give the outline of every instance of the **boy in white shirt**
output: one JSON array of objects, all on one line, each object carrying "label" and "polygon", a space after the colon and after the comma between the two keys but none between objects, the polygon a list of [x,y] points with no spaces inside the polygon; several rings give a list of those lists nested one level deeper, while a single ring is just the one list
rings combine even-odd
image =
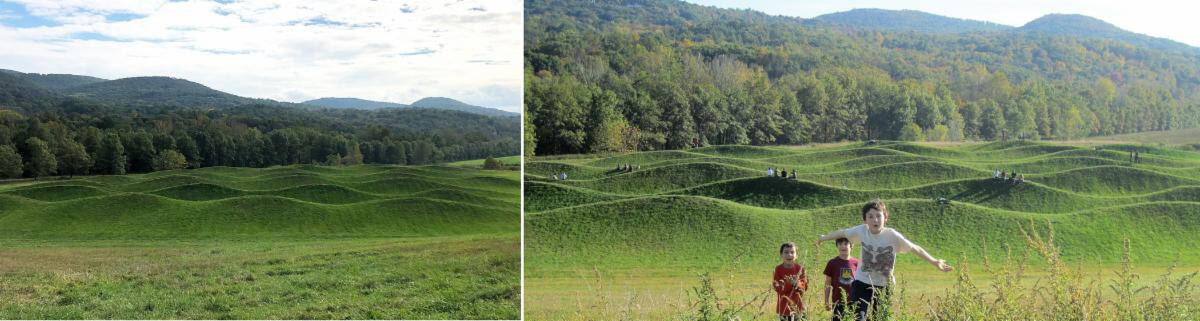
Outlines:
[{"label": "boy in white shirt", "polygon": [[[850,303],[853,304],[857,320],[862,321],[867,320],[868,315],[880,316],[887,320],[886,302],[881,302],[880,297],[890,290],[895,281],[894,275],[895,255],[901,253],[912,252],[944,272],[952,272],[952,267],[946,264],[944,260],[936,259],[922,248],[910,241],[896,230],[884,227],[889,215],[885,204],[880,199],[874,199],[864,205],[861,212],[864,224],[832,232],[818,238],[817,245],[824,241],[834,240],[845,237],[851,241],[859,243],[860,253],[860,261],[851,286]],[[881,310],[881,305],[886,307]]]}]

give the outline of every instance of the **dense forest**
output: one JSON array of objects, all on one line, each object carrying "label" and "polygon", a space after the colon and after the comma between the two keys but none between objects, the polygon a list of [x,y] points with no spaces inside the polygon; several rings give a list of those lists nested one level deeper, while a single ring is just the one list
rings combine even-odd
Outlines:
[{"label": "dense forest", "polygon": [[[367,163],[424,164],[519,154],[519,118],[487,116],[457,111],[425,108],[367,110],[331,109],[245,98],[194,87],[198,84],[162,77],[150,77],[102,82],[88,80],[82,76],[21,74],[8,71],[0,73],[0,178],[37,177],[52,175],[119,174],[214,166],[261,167],[275,165],[318,163],[334,165]],[[123,99],[122,93],[131,93],[138,99]]]},{"label": "dense forest", "polygon": [[[686,148],[714,144],[795,144],[849,140],[886,139],[943,141],[1025,139],[1075,139],[1089,136],[1200,127],[1200,49],[1180,50],[1137,45],[1163,40],[1109,30],[1084,31],[1109,25],[1069,15],[1051,15],[1038,20],[1039,26],[1085,22],[1076,34],[1047,33],[1041,27],[935,32],[857,27],[851,25],[770,15],[748,10],[719,9],[670,0],[562,1],[529,0],[525,2],[525,143],[527,155]],[[964,25],[963,20],[948,18],[939,25],[912,26],[932,19],[911,19],[912,12],[901,12],[909,29],[951,28]]]}]

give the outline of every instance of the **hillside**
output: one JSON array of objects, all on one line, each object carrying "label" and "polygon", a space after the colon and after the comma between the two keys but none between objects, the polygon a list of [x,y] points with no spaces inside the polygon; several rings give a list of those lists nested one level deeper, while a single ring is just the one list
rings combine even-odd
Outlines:
[{"label": "hillside", "polygon": [[78,177],[74,179],[0,182],[0,257],[5,257],[0,273],[6,276],[0,290],[0,319],[519,319],[521,294],[519,182],[517,172],[438,166],[328,166],[298,165],[256,169],[224,167],[156,172],[151,174]]},{"label": "hillside", "polygon": [[411,106],[407,105],[395,103],[373,101],[369,100],[354,98],[346,98],[326,97],[302,102],[302,104],[331,108],[375,109],[384,108],[407,108]]},{"label": "hillside", "polygon": [[404,237],[515,232],[519,215],[517,173],[509,171],[486,171],[449,167],[358,166],[354,167],[289,166],[257,169],[219,167],[159,172],[144,175],[96,176],[65,180],[0,184],[0,229],[5,238],[61,240],[68,239],[292,239],[347,237]]},{"label": "hillside", "polygon": [[670,0],[632,0],[609,2],[577,1],[526,1],[526,143],[536,155],[681,149],[718,145],[783,145],[878,139],[944,141],[1030,139],[1076,139],[1097,136],[1200,127],[1200,50],[1176,50],[1089,17],[1050,15],[1019,28],[987,30],[979,23],[909,11],[859,10],[807,20],[746,10],[723,9]]},{"label": "hillside", "polygon": [[[620,155],[526,160],[526,261],[539,269],[558,269],[588,266],[627,268],[658,266],[716,266],[728,258],[743,255],[747,249],[768,248],[785,240],[803,241],[834,229],[862,224],[856,212],[861,203],[876,196],[885,200],[894,215],[888,223],[927,248],[942,255],[1001,256],[1003,247],[1024,244],[1019,228],[1029,229],[1031,224],[1052,224],[1066,260],[1113,264],[1120,256],[1122,237],[1131,238],[1135,262],[1145,263],[1190,256],[1193,246],[1170,241],[1198,231],[1200,225],[1188,223],[1200,198],[1200,154],[1138,145],[1103,145],[1098,148],[1022,142],[974,144],[946,147],[889,142],[877,145],[853,144],[797,149],[774,147],[721,146],[673,152],[645,152]],[[994,169],[1022,173],[1027,181],[1019,184],[990,178]],[[795,180],[763,176],[768,166],[796,174]],[[1129,151],[1140,151],[1143,161],[1133,165],[1129,160]],[[547,178],[554,173],[568,173],[566,182]],[[632,172],[616,169],[625,163],[641,166]],[[940,205],[934,200],[939,197],[950,199],[950,205]]]},{"label": "hillside", "polygon": [[33,109],[56,103],[62,100],[60,96],[25,79],[19,75],[6,72],[0,72],[0,107],[8,107],[14,109]]},{"label": "hillside", "polygon": [[394,108],[423,108],[449,110],[458,111],[488,116],[519,116],[519,114],[504,111],[497,109],[471,105],[448,98],[436,97],[428,97],[417,101],[410,105],[386,102],[375,101],[353,98],[336,98],[328,97],[303,102],[302,104],[331,108],[371,109]]},{"label": "hillside", "polygon": [[1168,146],[1175,146],[1182,145],[1186,148],[1200,151],[1200,128],[1195,128],[1191,129],[1187,129],[1167,131],[1159,131],[1117,135],[1096,137],[1090,138],[1097,141],[1119,141],[1132,143],[1155,144],[1164,144]]},{"label": "hillside", "polygon": [[[163,77],[140,77],[96,82],[61,90],[43,87],[26,80],[28,74],[0,71],[0,108],[4,117],[0,124],[0,158],[6,159],[0,178],[32,177],[67,175],[143,173],[167,168],[225,166],[252,167],[299,164],[428,164],[518,154],[519,117],[494,117],[460,111],[429,108],[389,108],[370,110],[326,108],[239,97],[186,80]],[[55,162],[40,157],[40,168],[29,165],[36,150],[30,148],[31,139],[40,140],[52,152]],[[155,166],[155,157],[169,151],[178,152],[184,158],[170,166]]]},{"label": "hillside", "polygon": [[1109,23],[1095,18],[1076,14],[1050,14],[1031,21],[1016,30],[1021,32],[1042,33],[1051,35],[1077,37],[1090,37],[1114,40],[1128,43],[1140,47],[1193,54],[1200,53],[1200,49],[1169,39],[1153,37],[1124,30]]},{"label": "hillside", "polygon": [[85,85],[68,88],[64,92],[71,96],[91,99],[116,104],[159,104],[185,106],[232,107],[252,103],[256,101],[215,90],[200,84],[188,80],[166,77],[133,77],[107,81],[90,83]]},{"label": "hillside", "polygon": [[489,108],[471,105],[453,99],[441,97],[426,97],[412,103],[411,107],[420,108],[428,108],[454,110],[491,116],[498,116],[513,117],[520,116],[520,114]]},{"label": "hillside", "polygon": [[41,87],[53,90],[60,90],[99,82],[106,81],[106,79],[88,76],[65,74],[49,74],[23,73],[16,71],[4,69],[0,69],[0,73],[5,73],[15,75]]},{"label": "hillside", "polygon": [[860,28],[931,33],[957,33],[999,31],[1009,30],[1014,27],[989,22],[948,17],[912,10],[858,9],[848,11],[826,14],[814,17],[813,20],[835,25],[852,28]]}]

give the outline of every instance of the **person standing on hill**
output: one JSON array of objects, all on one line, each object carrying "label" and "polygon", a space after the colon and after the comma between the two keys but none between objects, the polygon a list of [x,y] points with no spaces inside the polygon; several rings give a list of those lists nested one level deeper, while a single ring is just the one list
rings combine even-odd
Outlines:
[{"label": "person standing on hill", "polygon": [[783,262],[775,267],[772,280],[772,287],[777,295],[777,304],[776,311],[781,321],[794,321],[803,319],[802,315],[804,308],[801,296],[807,290],[808,280],[803,266],[796,262],[796,247],[794,243],[788,242],[780,245],[780,257]]},{"label": "person standing on hill", "polygon": [[864,224],[832,232],[818,237],[816,245],[820,246],[820,242],[845,238],[860,244],[860,261],[851,286],[850,304],[854,304],[856,320],[865,321],[870,315],[872,320],[887,320],[889,301],[895,281],[894,270],[896,254],[911,252],[925,260],[943,272],[949,272],[954,269],[943,260],[937,259],[893,229],[885,227],[889,214],[884,201],[877,199],[873,199],[865,204],[861,210]]},{"label": "person standing on hill", "polygon": [[826,309],[833,312],[832,321],[850,320],[845,317],[854,310],[848,305],[852,282],[860,260],[851,256],[852,245],[848,238],[837,238],[836,243],[839,255],[828,261],[823,272],[826,280],[824,300]]}]

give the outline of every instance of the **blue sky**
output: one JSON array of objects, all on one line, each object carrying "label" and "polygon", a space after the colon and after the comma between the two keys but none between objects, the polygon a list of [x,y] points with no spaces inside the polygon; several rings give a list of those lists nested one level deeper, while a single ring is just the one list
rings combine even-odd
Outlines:
[{"label": "blue sky", "polygon": [[1200,19],[1194,18],[1200,10],[1195,2],[1158,0],[1121,1],[1107,0],[1049,0],[1012,0],[1008,1],[996,0],[923,1],[913,0],[825,0],[821,1],[767,0],[744,1],[728,0],[685,0],[693,3],[728,8],[747,8],[771,14],[807,18],[811,18],[822,14],[845,11],[858,8],[904,9],[917,10],[952,17],[993,22],[1013,26],[1020,26],[1044,15],[1054,13],[1086,15],[1103,20],[1123,29],[1152,36],[1166,38],[1200,48],[1200,25]]},{"label": "blue sky", "polygon": [[522,87],[522,8],[520,0],[386,1],[311,2],[276,0],[194,1],[143,0],[0,0],[0,64],[0,68],[25,72],[81,74],[110,79],[138,76],[167,76],[192,80],[213,88],[243,96],[295,102],[324,97],[350,97],[407,104],[429,95],[447,97],[478,105],[520,112]]}]

